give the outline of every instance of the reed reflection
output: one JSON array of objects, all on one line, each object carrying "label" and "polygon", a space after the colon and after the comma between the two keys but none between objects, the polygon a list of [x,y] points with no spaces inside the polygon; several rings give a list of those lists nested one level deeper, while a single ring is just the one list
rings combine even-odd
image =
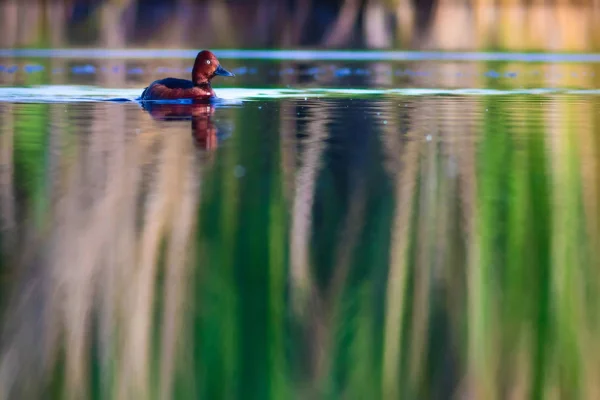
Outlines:
[{"label": "reed reflection", "polygon": [[[59,106],[17,104],[0,108],[0,178],[2,266],[5,302],[0,347],[0,398],[41,398],[48,384],[65,398],[164,398],[427,398],[468,397],[485,399],[546,397],[599,398],[600,353],[594,339],[598,334],[598,174],[597,131],[598,99],[584,96],[515,96],[492,96],[284,99],[217,111],[211,105],[158,105],[143,111],[133,104]],[[212,119],[219,112],[239,129],[228,144],[213,152],[219,130]],[[200,137],[200,151],[192,144]]]},{"label": "reed reflection", "polygon": [[[0,242],[12,246],[3,248],[1,274],[10,274],[10,281],[2,279],[3,316],[0,343],[0,399],[21,398],[89,398],[94,381],[103,387],[94,392],[103,398],[147,398],[152,356],[150,349],[158,337],[161,358],[157,388],[168,391],[178,348],[181,319],[189,271],[204,162],[187,131],[176,125],[160,128],[148,123],[135,105],[95,103],[71,106],[35,104],[0,108],[3,123],[0,132],[1,142],[6,144],[0,158],[0,169],[20,177],[12,183],[5,174],[1,180],[3,223]],[[155,313],[158,309],[161,317],[155,332]],[[11,216],[16,220],[16,230],[9,230]],[[156,279],[160,273],[162,284],[158,285]]]}]

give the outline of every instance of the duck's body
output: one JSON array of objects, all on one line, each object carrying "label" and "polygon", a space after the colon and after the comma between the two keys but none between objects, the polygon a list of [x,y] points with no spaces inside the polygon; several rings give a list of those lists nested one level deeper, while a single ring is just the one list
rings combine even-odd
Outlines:
[{"label": "duck's body", "polygon": [[205,50],[197,54],[192,73],[192,80],[188,80],[176,78],[167,78],[154,81],[144,90],[141,96],[141,101],[158,100],[178,100],[182,99],[203,101],[216,97],[215,93],[210,84],[211,79],[216,76],[235,76],[232,73],[222,68],[212,52]]},{"label": "duck's body", "polygon": [[180,99],[203,100],[207,100],[216,96],[210,84],[196,86],[191,80],[180,79],[176,78],[164,78],[166,79],[157,80],[151,83],[143,92],[141,96],[141,100],[176,100]]}]

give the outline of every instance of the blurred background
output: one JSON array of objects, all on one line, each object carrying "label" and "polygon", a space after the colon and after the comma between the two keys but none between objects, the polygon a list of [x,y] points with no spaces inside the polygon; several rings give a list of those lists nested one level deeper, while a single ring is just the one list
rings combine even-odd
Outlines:
[{"label": "blurred background", "polygon": [[596,22],[600,14],[600,2],[596,0],[522,0],[279,0],[27,0],[2,0],[0,7],[0,47],[106,47],[113,48],[136,47],[172,48],[306,48],[398,49],[552,51],[595,51],[600,43],[600,29]]}]

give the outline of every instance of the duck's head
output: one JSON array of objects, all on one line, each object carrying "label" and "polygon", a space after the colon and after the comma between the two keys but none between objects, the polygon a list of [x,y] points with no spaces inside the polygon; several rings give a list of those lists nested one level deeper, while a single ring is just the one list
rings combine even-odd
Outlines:
[{"label": "duck's head", "polygon": [[209,83],[212,78],[216,76],[222,76],[231,77],[236,76],[222,67],[214,54],[208,50],[204,50],[199,52],[196,58],[192,72],[192,80],[195,85],[199,85]]}]

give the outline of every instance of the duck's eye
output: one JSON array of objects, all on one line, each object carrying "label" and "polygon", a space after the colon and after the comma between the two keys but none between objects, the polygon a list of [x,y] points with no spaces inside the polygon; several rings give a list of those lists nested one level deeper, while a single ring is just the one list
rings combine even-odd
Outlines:
[{"label": "duck's eye", "polygon": [[206,60],[206,64],[211,64],[211,61],[210,60]]}]

